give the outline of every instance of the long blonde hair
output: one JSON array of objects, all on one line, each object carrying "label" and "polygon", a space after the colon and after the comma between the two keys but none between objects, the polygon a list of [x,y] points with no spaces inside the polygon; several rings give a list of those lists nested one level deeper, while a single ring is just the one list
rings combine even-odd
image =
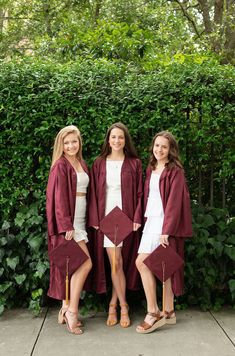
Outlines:
[{"label": "long blonde hair", "polygon": [[64,140],[67,135],[72,133],[77,134],[77,135],[79,142],[79,150],[77,154],[77,157],[80,162],[82,158],[82,142],[81,135],[79,130],[76,126],[72,125],[64,127],[60,130],[55,139],[53,150],[52,161],[51,168],[55,163],[55,162],[63,156],[63,154]]}]

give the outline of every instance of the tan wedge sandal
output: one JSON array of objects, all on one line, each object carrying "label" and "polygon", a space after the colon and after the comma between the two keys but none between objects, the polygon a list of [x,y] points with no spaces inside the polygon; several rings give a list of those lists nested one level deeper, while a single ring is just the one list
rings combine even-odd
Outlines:
[{"label": "tan wedge sandal", "polygon": [[165,317],[167,326],[168,325],[175,325],[176,323],[176,317],[174,313],[175,313],[174,310],[172,310],[169,312],[165,311]]},{"label": "tan wedge sandal", "polygon": [[140,324],[138,325],[136,329],[137,333],[144,334],[150,333],[159,328],[165,325],[166,323],[165,317],[160,315],[160,311],[156,312],[158,313],[153,313],[149,312],[146,314],[154,318],[152,324],[147,323],[145,320]]}]

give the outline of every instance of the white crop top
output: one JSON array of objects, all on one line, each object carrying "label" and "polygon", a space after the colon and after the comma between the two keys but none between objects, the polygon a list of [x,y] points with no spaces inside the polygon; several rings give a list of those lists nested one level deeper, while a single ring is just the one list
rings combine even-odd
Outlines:
[{"label": "white crop top", "polygon": [[77,172],[77,187],[76,192],[85,193],[87,192],[87,188],[89,183],[89,177],[86,172]]}]

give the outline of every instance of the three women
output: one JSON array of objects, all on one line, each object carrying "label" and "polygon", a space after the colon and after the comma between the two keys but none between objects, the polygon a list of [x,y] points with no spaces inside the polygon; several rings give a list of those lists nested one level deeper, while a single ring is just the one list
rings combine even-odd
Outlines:
[{"label": "three women", "polygon": [[[144,209],[146,221],[140,246],[138,230],[142,222],[142,172],[141,163],[137,156],[127,128],[121,123],[115,123],[108,129],[100,156],[95,161],[91,169],[88,225],[94,227],[90,240],[90,250],[92,254],[93,267],[93,285],[97,293],[105,293],[107,289],[107,280],[106,255],[111,266],[113,253],[115,247],[115,273],[111,268],[112,291],[107,322],[108,327],[117,324],[117,306],[118,300],[121,308],[120,325],[125,328],[130,325],[129,308],[126,299],[126,288],[136,291],[139,287],[139,270],[147,300],[147,314],[143,323],[137,326],[136,331],[140,333],[150,332],[166,323],[171,324],[176,322],[174,311],[174,295],[182,295],[183,285],[183,269],[179,270],[166,283],[166,315],[161,314],[156,299],[156,280],[152,273],[143,263],[144,259],[160,244],[164,246],[170,244],[183,258],[184,238],[192,235],[189,196],[184,176],[182,165],[179,159],[177,142],[169,132],[161,132],[154,137],[152,145],[150,164],[147,170],[144,192]],[[47,193],[47,208],[49,243],[49,250],[55,247],[64,239],[74,238],[90,258],[73,274],[70,285],[71,294],[70,303],[68,308],[63,304],[59,317],[60,322],[66,321],[70,333],[81,334],[80,324],[77,320],[77,307],[80,293],[86,278],[91,268],[91,260],[85,243],[87,239],[84,222],[85,218],[85,193],[89,178],[88,170],[81,156],[81,137],[77,128],[71,126],[61,130],[57,137],[55,142],[52,166],[49,177]],[[103,235],[99,228],[100,222],[116,205],[133,221],[133,233],[129,235],[127,239],[116,248],[107,236]],[[51,265],[51,272],[49,296],[59,299],[64,299],[61,280],[55,266]],[[136,261],[137,251],[139,255]]]}]

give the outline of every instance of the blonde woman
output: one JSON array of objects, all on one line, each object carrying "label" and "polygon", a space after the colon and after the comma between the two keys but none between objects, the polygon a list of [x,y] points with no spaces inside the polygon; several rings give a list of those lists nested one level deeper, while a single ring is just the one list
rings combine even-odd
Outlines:
[{"label": "blonde woman", "polygon": [[65,281],[58,268],[50,260],[50,284],[48,292],[49,296],[63,301],[58,318],[58,322],[62,324],[66,322],[69,332],[77,335],[82,334],[81,324],[77,319],[80,294],[83,288],[84,283],[91,268],[92,264],[86,244],[88,240],[85,228],[86,224],[86,195],[89,182],[89,172],[86,164],[82,158],[82,142],[80,132],[76,126],[71,125],[61,129],[57,135],[55,140],[51,167],[48,180],[46,208],[48,225],[48,249],[49,253],[56,247],[60,245],[65,239],[68,240],[74,239],[79,245],[89,258],[74,272],[70,280],[70,300],[67,306],[65,302]]}]

